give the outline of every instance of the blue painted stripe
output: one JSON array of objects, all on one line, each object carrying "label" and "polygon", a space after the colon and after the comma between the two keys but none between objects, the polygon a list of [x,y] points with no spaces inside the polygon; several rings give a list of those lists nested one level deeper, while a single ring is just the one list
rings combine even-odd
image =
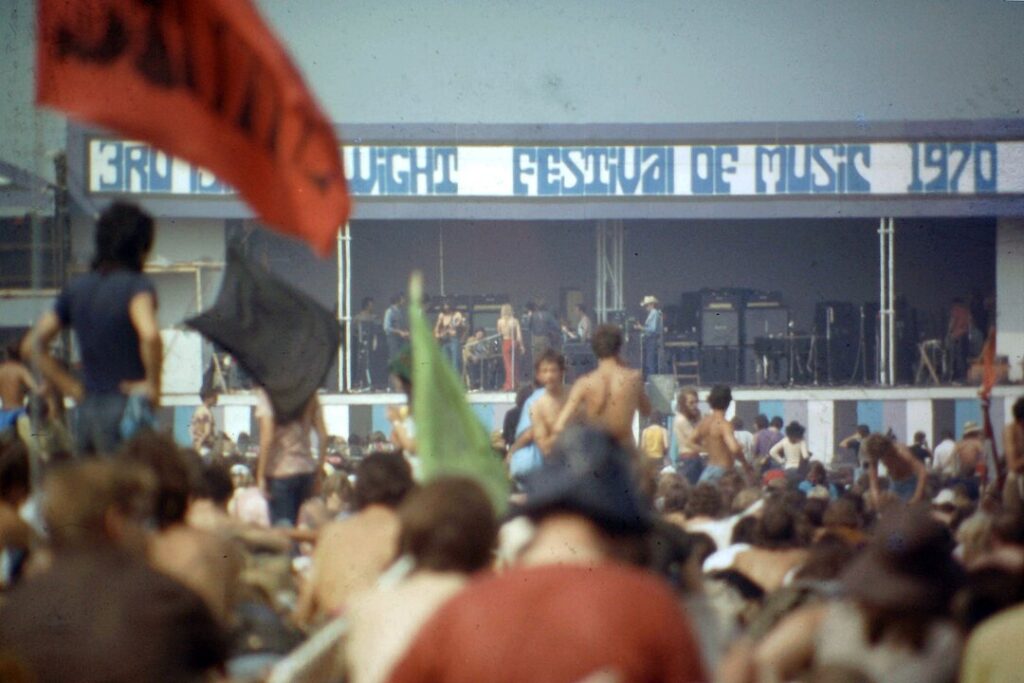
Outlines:
[{"label": "blue painted stripe", "polygon": [[372,405],[371,432],[380,431],[390,438],[391,430],[391,425],[387,415],[388,409],[392,406],[386,405]]},{"label": "blue painted stripe", "polygon": [[857,420],[858,424],[864,424],[868,426],[872,432],[884,432],[884,406],[882,401],[857,401]]},{"label": "blue painted stripe", "polygon": [[981,411],[980,401],[975,399],[957,399],[955,402],[955,432],[958,439],[962,437],[964,422],[971,421],[983,426]]},{"label": "blue painted stripe", "polygon": [[188,406],[176,406],[174,410],[173,427],[173,437],[176,443],[183,447],[191,447],[190,421],[195,408]]},{"label": "blue painted stripe", "polygon": [[767,416],[769,420],[776,416],[783,418],[785,421],[785,402],[780,400],[771,400],[767,401],[759,401],[759,414],[763,414]]},{"label": "blue painted stripe", "polygon": [[492,404],[470,404],[473,412],[484,427],[488,434],[495,429],[501,429],[500,425],[495,428],[495,406]]}]

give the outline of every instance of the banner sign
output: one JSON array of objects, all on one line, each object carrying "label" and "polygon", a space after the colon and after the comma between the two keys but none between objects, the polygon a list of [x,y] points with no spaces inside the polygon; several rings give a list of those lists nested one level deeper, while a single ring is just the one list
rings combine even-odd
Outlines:
[{"label": "banner sign", "polygon": [[[918,142],[662,146],[350,146],[344,148],[344,167],[350,194],[365,197],[533,198],[628,197],[705,197],[965,195],[1024,194],[1024,142],[1006,142]],[[89,150],[89,190],[94,193],[196,195],[225,195],[234,192],[210,173],[141,143],[92,139]]]}]

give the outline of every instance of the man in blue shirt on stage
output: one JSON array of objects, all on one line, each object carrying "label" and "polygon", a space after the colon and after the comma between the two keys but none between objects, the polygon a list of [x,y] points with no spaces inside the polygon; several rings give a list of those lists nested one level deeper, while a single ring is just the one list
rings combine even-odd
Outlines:
[{"label": "man in blue shirt on stage", "polygon": [[645,380],[652,374],[657,374],[659,369],[659,355],[663,331],[663,319],[658,299],[652,295],[646,295],[640,304],[648,311],[644,325],[640,327],[641,333],[642,356],[643,376]]}]

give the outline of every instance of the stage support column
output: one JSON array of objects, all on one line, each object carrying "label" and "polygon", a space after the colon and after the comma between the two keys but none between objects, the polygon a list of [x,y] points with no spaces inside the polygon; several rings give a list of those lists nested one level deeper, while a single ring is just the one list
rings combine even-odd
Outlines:
[{"label": "stage support column", "polygon": [[892,387],[895,383],[895,307],[894,270],[895,257],[894,252],[895,224],[893,218],[881,218],[878,232],[880,240],[880,270],[879,283],[880,287],[879,340],[878,344],[879,352],[878,380],[880,385]]},{"label": "stage support column", "polygon": [[1013,381],[1021,381],[1024,377],[1024,219],[1017,218],[1009,219],[1000,218],[997,225],[996,246],[996,306],[997,354],[1007,356],[1009,363],[1009,378]]},{"label": "stage support column", "polygon": [[338,316],[339,322],[343,327],[344,335],[338,357],[339,383],[339,392],[346,393],[351,389],[352,375],[351,369],[352,357],[351,347],[352,337],[351,324],[352,320],[351,305],[351,226],[347,222],[339,231],[337,243],[338,303]]},{"label": "stage support column", "polygon": [[596,250],[597,262],[597,281],[595,301],[595,313],[599,324],[606,322],[611,311],[622,312],[624,308],[623,293],[623,270],[624,232],[622,220],[598,221]]}]

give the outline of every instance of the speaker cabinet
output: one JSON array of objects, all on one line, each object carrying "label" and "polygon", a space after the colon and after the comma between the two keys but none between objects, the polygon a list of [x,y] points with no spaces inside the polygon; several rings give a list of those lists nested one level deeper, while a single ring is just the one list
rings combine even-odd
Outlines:
[{"label": "speaker cabinet", "polygon": [[736,310],[702,310],[701,315],[701,342],[703,346],[718,347],[731,346],[737,348],[740,344],[740,313]]},{"label": "speaker cabinet", "polygon": [[742,378],[740,374],[740,348],[732,346],[705,346],[701,349],[700,358],[700,375],[702,384],[722,384],[737,385],[742,383]]}]

